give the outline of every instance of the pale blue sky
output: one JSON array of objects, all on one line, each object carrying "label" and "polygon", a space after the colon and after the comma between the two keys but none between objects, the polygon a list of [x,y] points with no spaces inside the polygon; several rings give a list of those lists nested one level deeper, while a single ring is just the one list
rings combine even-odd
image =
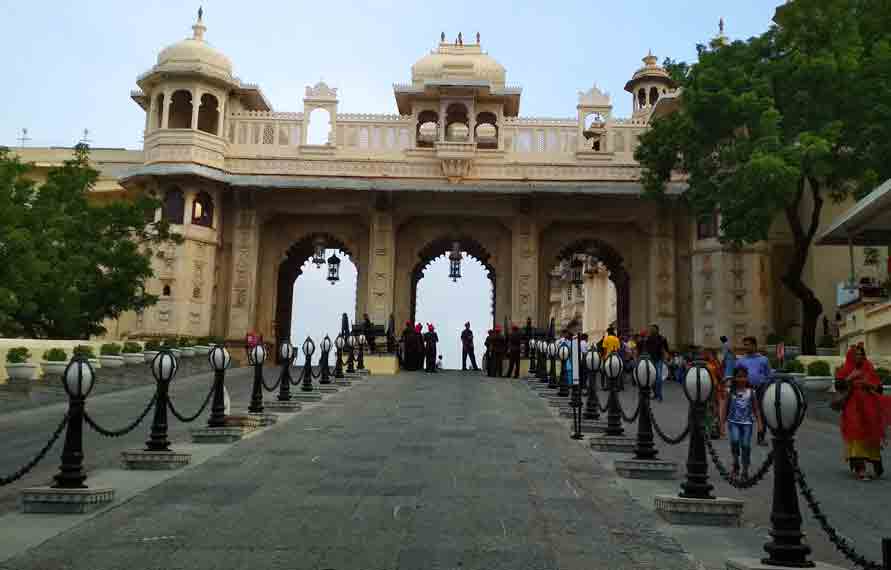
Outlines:
[{"label": "pale blue sky", "polygon": [[724,16],[730,38],[744,38],[767,29],[778,0],[581,1],[539,2],[501,1],[395,2],[277,1],[183,0],[115,1],[0,0],[0,33],[5,51],[4,89],[0,89],[0,144],[15,145],[21,127],[28,127],[33,146],[74,144],[89,127],[93,146],[140,148],[145,114],[128,96],[137,76],[151,68],[160,49],[190,35],[198,4],[204,3],[207,40],[230,57],[241,80],[259,84],[277,111],[301,111],[304,87],[322,78],[340,90],[340,112],[395,112],[392,83],[409,81],[411,64],[436,45],[442,30],[451,41],[461,30],[469,41],[479,30],[484,48],[506,67],[508,82],[522,85],[521,116],[575,116],[576,92],[595,83],[612,94],[616,115],[630,114],[630,95],[621,90],[650,48],[661,59],[666,56],[688,60],[695,58],[695,43],[706,42],[716,34],[718,18]]}]

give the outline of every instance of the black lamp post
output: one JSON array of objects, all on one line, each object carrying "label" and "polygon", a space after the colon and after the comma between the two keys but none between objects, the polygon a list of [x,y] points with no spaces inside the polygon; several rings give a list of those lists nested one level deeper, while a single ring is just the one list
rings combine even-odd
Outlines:
[{"label": "black lamp post", "polygon": [[547,352],[549,360],[548,383],[548,388],[558,388],[558,383],[556,369],[557,346],[555,340],[549,340],[547,347]]},{"label": "black lamp post", "polygon": [[169,397],[169,385],[176,373],[178,366],[175,356],[170,350],[163,349],[152,359],[151,370],[156,382],[156,400],[152,425],[150,431],[150,437],[146,444],[146,451],[162,451],[169,452],[167,412]]},{"label": "black lamp post", "polygon": [[567,397],[570,395],[569,386],[568,369],[567,362],[570,356],[570,348],[565,344],[560,344],[557,350],[557,355],[561,363],[560,369],[558,396],[561,397]]},{"label": "black lamp post", "polygon": [[530,338],[528,342],[527,349],[529,357],[529,371],[528,373],[529,377],[535,377],[537,374],[537,355],[536,346],[537,342],[535,338]]},{"label": "black lamp post", "polygon": [[574,429],[571,437],[578,440],[583,439],[582,430],[582,416],[581,381],[583,378],[583,358],[581,352],[580,335],[572,339],[571,374],[567,375],[567,379],[571,386],[571,399],[570,404],[572,408],[573,416],[573,425]]},{"label": "black lamp post", "polygon": [[83,468],[83,421],[85,405],[85,400],[93,388],[95,376],[92,368],[87,359],[76,355],[68,364],[62,376],[63,386],[69,397],[68,422],[67,421],[65,442],[61,456],[61,462],[59,473],[54,476],[54,488],[74,489],[88,487],[83,483],[86,479],[86,474]]},{"label": "black lamp post", "polygon": [[280,346],[279,354],[282,361],[282,370],[280,376],[279,394],[277,398],[278,401],[290,401],[290,387],[292,380],[290,373],[290,367],[293,363],[294,353],[294,347],[287,341]]},{"label": "black lamp post", "polygon": [[341,262],[337,255],[333,253],[327,260],[328,272],[327,281],[333,286],[339,280],[339,270]]},{"label": "black lamp post", "polygon": [[347,364],[347,368],[346,372],[351,374],[355,373],[355,366],[354,351],[356,343],[356,337],[350,333],[346,338],[346,346],[348,350]]},{"label": "black lamp post", "polygon": [[622,436],[624,433],[620,404],[618,397],[618,380],[623,370],[624,366],[622,361],[618,354],[614,352],[607,357],[603,365],[603,371],[608,381],[609,390],[607,406],[607,426],[604,433],[608,436]]},{"label": "black lamp post", "polygon": [[681,484],[682,492],[678,495],[683,498],[704,499],[715,499],[711,492],[713,487],[708,481],[708,460],[707,462],[704,421],[706,405],[711,395],[712,387],[710,374],[703,361],[699,360],[687,371],[683,385],[685,394],[690,403],[689,425],[690,431],[690,438],[688,451],[686,481]]},{"label": "black lamp post", "polygon": [[329,336],[327,334],[323,339],[320,346],[320,352],[321,352],[319,361],[320,373],[320,384],[331,384],[330,375],[330,371],[328,362],[330,351],[332,347],[332,343]]},{"label": "black lamp post", "polygon": [[547,364],[547,342],[543,339],[538,339],[536,351],[537,353],[537,368],[536,375],[540,383],[548,383]]},{"label": "black lamp post", "polygon": [[658,455],[658,451],[655,447],[652,420],[650,410],[651,385],[656,375],[656,369],[648,355],[644,354],[639,360],[634,370],[634,376],[637,382],[639,390],[640,411],[638,421],[637,439],[634,451],[634,458],[640,460],[648,460],[653,459]]},{"label": "black lamp post", "polygon": [[367,340],[365,334],[360,333],[357,338],[359,347],[358,352],[357,368],[361,371],[365,370],[364,361],[364,347],[366,346]]},{"label": "black lamp post", "polygon": [[262,368],[266,358],[266,350],[262,343],[258,343],[248,351],[248,363],[254,367],[254,375],[251,399],[248,411],[249,413],[262,414],[264,410],[263,403],[263,372]]},{"label": "black lamp post", "polygon": [[460,249],[460,243],[456,241],[453,244],[452,249],[449,255],[449,277],[454,282],[461,278],[461,265],[462,257]]},{"label": "black lamp post", "polygon": [[583,416],[586,419],[599,420],[600,416],[600,408],[599,399],[597,393],[597,386],[596,379],[597,375],[601,373],[601,361],[600,356],[595,347],[591,347],[585,356],[586,362],[586,372],[588,375],[587,385],[588,391],[588,396],[585,409]]},{"label": "black lamp post", "polygon": [[804,394],[798,384],[786,379],[780,379],[769,385],[763,393],[761,404],[764,419],[773,436],[774,479],[771,514],[771,527],[769,534],[773,539],[763,546],[769,556],[761,561],[766,565],[793,567],[814,567],[814,563],[807,560],[812,548],[801,542],[805,535],[801,530],[802,519],[799,507],[796,480],[792,457],[794,453],[794,437],[805,416],[807,406]]},{"label": "black lamp post", "polygon": [[231,362],[231,357],[227,349],[222,345],[217,345],[212,348],[208,354],[208,359],[214,371],[214,376],[213,393],[211,407],[211,413],[207,425],[210,428],[216,428],[225,427],[226,423],[224,386],[225,378],[225,371],[229,366]]},{"label": "black lamp post", "polygon": [[345,342],[343,334],[339,334],[336,338],[334,342],[336,350],[336,357],[334,375],[335,379],[344,379],[342,355]]},{"label": "black lamp post", "polygon": [[311,338],[308,335],[302,346],[305,357],[305,361],[302,373],[302,385],[301,390],[305,392],[313,391],[312,378],[312,356],[315,350],[315,345]]}]

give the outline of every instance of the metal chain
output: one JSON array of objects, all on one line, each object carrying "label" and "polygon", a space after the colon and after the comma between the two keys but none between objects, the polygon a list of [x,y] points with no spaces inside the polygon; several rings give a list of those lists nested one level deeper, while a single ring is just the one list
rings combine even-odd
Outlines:
[{"label": "metal chain", "polygon": [[276,390],[281,383],[284,372],[281,372],[277,380],[271,387],[266,384],[265,378],[261,373],[261,382],[263,386],[267,391],[272,392]]},{"label": "metal chain", "polygon": [[819,501],[816,500],[813,489],[810,488],[803,473],[799,467],[797,450],[789,450],[789,457],[798,487],[814,517],[818,522],[830,541],[845,558],[852,563],[867,570],[883,570],[883,565],[869,560],[857,552],[845,537],[841,536],[835,528],[830,524],[826,515],[822,512]]},{"label": "metal chain", "polygon": [[203,403],[196,413],[191,416],[185,417],[178,412],[175,407],[172,399],[167,399],[168,407],[172,414],[180,421],[184,423],[190,423],[198,418],[205,409],[211,400],[214,390],[212,386]]},{"label": "metal chain", "polygon": [[677,445],[684,441],[690,435],[690,422],[688,421],[686,426],[680,435],[676,437],[672,437],[665,434],[659,425],[651,408],[650,413],[651,421],[655,431],[664,442],[670,445]]},{"label": "metal chain", "polygon": [[118,430],[108,430],[98,425],[88,412],[84,411],[84,419],[88,425],[101,435],[108,437],[119,437],[127,434],[135,429],[139,425],[156,403],[157,392],[152,397],[147,406],[139,416],[130,425]]},{"label": "metal chain", "polygon": [[713,463],[722,479],[734,488],[741,490],[752,488],[762,481],[773,466],[773,449],[769,452],[764,462],[754,475],[743,480],[734,479],[726,467],[721,461],[718,453],[710,440],[707,436],[705,439],[707,448]]},{"label": "metal chain", "polygon": [[619,405],[620,412],[624,421],[628,423],[634,423],[638,418],[642,408],[640,400],[638,399],[636,410],[632,416],[627,416],[621,404],[621,401],[617,398]]},{"label": "metal chain", "polygon": [[45,445],[34,458],[10,476],[0,477],[0,486],[8,485],[18,480],[28,473],[42,460],[58,439],[68,422],[68,414],[66,413],[58,426]]}]

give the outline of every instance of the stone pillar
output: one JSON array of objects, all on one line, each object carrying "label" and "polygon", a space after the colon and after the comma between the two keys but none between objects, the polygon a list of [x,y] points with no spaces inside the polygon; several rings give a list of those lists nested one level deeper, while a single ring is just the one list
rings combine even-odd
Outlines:
[{"label": "stone pillar", "polygon": [[218,115],[217,136],[224,137],[225,131],[224,121],[225,109],[225,98],[218,102],[218,108],[217,106]]},{"label": "stone pillar", "polygon": [[248,330],[255,326],[256,298],[256,278],[258,267],[259,235],[259,223],[257,213],[248,196],[237,194],[236,216],[237,220],[233,238],[232,251],[233,255],[229,320],[226,335],[228,339],[242,339]]},{"label": "stone pillar", "polygon": [[163,95],[162,112],[162,116],[161,129],[167,129],[169,125],[169,110],[171,103],[171,94],[169,91],[165,91]]},{"label": "stone pillar", "polygon": [[512,268],[511,301],[510,314],[512,319],[518,323],[524,323],[527,317],[532,317],[534,326],[543,327],[548,324],[539,322],[539,309],[538,305],[539,297],[539,269],[538,265],[539,251],[539,233],[537,224],[534,219],[526,215],[516,215],[513,221],[512,234]]},{"label": "stone pillar", "polygon": [[192,107],[191,124],[190,128],[193,130],[197,130],[198,125],[198,121],[199,111],[201,104],[201,92],[196,89],[191,91],[192,99]]},{"label": "stone pillar", "polygon": [[368,244],[368,262],[365,281],[368,293],[366,297],[367,311],[373,323],[386,325],[390,316],[394,311],[395,271],[395,252],[396,246],[393,216],[389,212],[373,211],[371,215]]},{"label": "stone pillar", "polygon": [[662,334],[672,342],[676,337],[677,328],[675,272],[676,265],[674,236],[672,231],[673,224],[669,214],[662,214],[662,218],[657,221],[656,230],[650,235],[649,252],[649,281],[651,285],[649,303],[650,307],[649,314],[652,321],[659,325]]}]

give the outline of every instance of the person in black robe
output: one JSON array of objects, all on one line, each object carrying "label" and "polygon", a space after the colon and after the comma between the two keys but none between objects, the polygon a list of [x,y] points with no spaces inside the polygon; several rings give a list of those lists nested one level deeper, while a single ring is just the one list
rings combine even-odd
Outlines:
[{"label": "person in black robe", "polygon": [[410,364],[409,355],[410,336],[415,332],[409,321],[405,321],[405,327],[402,331],[398,349],[399,351],[399,363],[402,369],[408,370]]},{"label": "person in black robe", "polygon": [[485,368],[487,376],[492,377],[494,376],[494,364],[495,360],[494,356],[495,330],[489,330],[485,342],[484,368]]},{"label": "person in black robe", "polygon": [[403,354],[404,370],[413,371],[420,369],[419,363],[421,356],[421,340],[416,328],[412,326],[410,322],[406,322],[406,326],[403,332]]},{"label": "person in black robe", "polygon": [[429,373],[435,373],[436,371],[437,350],[438,336],[433,325],[428,322],[428,332],[424,334],[424,339],[426,362],[425,372]]},{"label": "person in black robe", "polygon": [[515,378],[519,377],[522,343],[522,339],[518,326],[512,325],[511,333],[507,341],[509,363],[507,372],[504,376],[508,378],[512,376]]},{"label": "person in black robe", "polygon": [[502,332],[500,326],[495,326],[494,349],[494,365],[493,376],[497,378],[502,376],[504,371],[504,360],[507,350],[507,343],[506,338]]}]

